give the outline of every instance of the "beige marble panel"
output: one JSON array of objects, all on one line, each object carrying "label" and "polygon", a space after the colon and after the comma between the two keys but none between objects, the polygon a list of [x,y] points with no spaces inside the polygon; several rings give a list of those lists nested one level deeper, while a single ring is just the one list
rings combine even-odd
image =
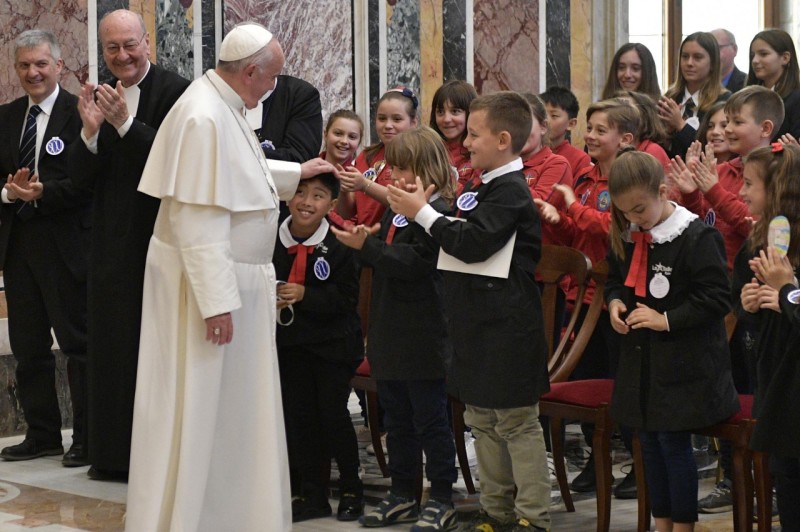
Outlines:
[{"label": "beige marble panel", "polygon": [[155,0],[129,0],[129,9],[137,13],[141,14],[144,20],[146,29],[149,35],[150,46],[151,54],[150,58],[152,62],[157,63],[157,46],[156,9]]},{"label": "beige marble panel", "polygon": [[580,148],[584,145],[583,136],[586,128],[585,111],[592,102],[592,88],[593,84],[592,75],[592,0],[570,0],[570,10],[571,48],[570,52],[571,64],[571,89],[578,99],[580,106],[580,111],[576,128],[572,131],[572,144]]},{"label": "beige marble panel", "polygon": [[0,1],[0,21],[2,21],[2,33],[0,33],[0,105],[23,95],[14,67],[14,40],[25,30],[36,28],[51,30],[59,40],[65,65],[61,79],[62,86],[70,92],[77,93],[80,88],[80,84],[88,78],[88,56],[87,25],[88,17],[87,0],[62,0],[57,2],[45,0]]},{"label": "beige marble panel", "polygon": [[433,95],[443,82],[443,7],[442,0],[420,0],[420,50],[421,54],[420,115],[421,123],[427,124],[430,114]]}]

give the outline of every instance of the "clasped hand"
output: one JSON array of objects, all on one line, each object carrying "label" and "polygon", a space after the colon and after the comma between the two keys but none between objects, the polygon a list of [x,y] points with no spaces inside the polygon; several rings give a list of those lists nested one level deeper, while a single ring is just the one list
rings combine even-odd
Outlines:
[{"label": "clasped hand", "polygon": [[36,174],[31,175],[33,170],[26,168],[20,168],[14,175],[8,174],[7,181],[4,187],[7,191],[7,197],[9,201],[15,201],[18,199],[28,202],[40,199],[43,194],[43,185],[38,179]]}]

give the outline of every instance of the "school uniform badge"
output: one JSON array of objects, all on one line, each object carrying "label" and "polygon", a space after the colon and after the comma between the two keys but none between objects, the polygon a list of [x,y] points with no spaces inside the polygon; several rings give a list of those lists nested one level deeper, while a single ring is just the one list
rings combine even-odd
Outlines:
[{"label": "school uniform badge", "polygon": [[409,224],[408,220],[405,216],[400,214],[396,214],[393,218],[392,223],[394,226],[400,228],[405,227]]},{"label": "school uniform badge", "polygon": [[476,197],[478,192],[467,192],[458,197],[456,204],[458,208],[462,211],[470,211],[474,209],[478,204]]},{"label": "school uniform badge", "polygon": [[704,222],[708,225],[713,227],[715,224],[716,218],[716,214],[714,210],[710,209],[706,214],[704,218]]},{"label": "school uniform badge", "polygon": [[46,143],[45,148],[48,154],[53,156],[58,155],[63,152],[65,145],[62,139],[58,137],[53,137]]},{"label": "school uniform badge", "polygon": [[261,149],[266,149],[275,150],[276,149],[273,142],[267,139],[264,139],[259,145],[263,148]]},{"label": "school uniform badge", "polygon": [[330,275],[331,271],[330,264],[322,257],[318,257],[314,263],[313,270],[315,275],[319,280],[323,281],[328,279]]},{"label": "school uniform badge", "polygon": [[371,181],[373,181],[376,179],[377,175],[376,171],[372,168],[370,168],[365,171],[364,170],[363,176],[367,179]]},{"label": "school uniform badge", "polygon": [[787,300],[791,303],[796,305],[800,304],[800,289],[797,289],[792,291],[788,293],[787,298]]},{"label": "school uniform badge", "polygon": [[597,201],[597,210],[601,212],[605,212],[609,210],[611,205],[610,194],[608,190],[604,190],[598,194]]}]

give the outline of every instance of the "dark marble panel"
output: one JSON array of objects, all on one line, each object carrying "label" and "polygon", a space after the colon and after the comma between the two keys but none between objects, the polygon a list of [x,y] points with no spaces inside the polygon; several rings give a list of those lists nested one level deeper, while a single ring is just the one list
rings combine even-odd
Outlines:
[{"label": "dark marble panel", "polygon": [[[96,8],[98,26],[103,16],[108,13],[118,9],[129,9],[129,0],[96,0],[97,7]],[[104,60],[101,46],[98,38],[98,44],[97,48],[98,58],[98,81],[103,82],[109,80],[112,76],[106,65]],[[90,28],[89,31],[97,32],[97,28]]]},{"label": "dark marble panel", "polygon": [[369,72],[369,116],[363,117],[371,132],[370,138],[377,142],[377,136],[372,118],[377,105],[377,102],[380,97],[380,66],[381,54],[379,46],[379,28],[382,21],[379,20],[379,2],[385,0],[369,0],[368,7],[368,32],[369,62],[368,66]]},{"label": "dark marble panel", "polygon": [[465,80],[467,76],[466,67],[466,0],[443,0],[443,81],[460,80]]},{"label": "dark marble panel", "polygon": [[215,2],[209,1],[202,1],[202,58],[203,72],[213,68],[216,63],[216,11]]},{"label": "dark marble panel", "polygon": [[401,0],[394,5],[387,29],[387,89],[397,86],[407,86],[418,92],[420,85],[420,9],[419,0]]},{"label": "dark marble panel", "polygon": [[[0,437],[24,433],[27,427],[19,400],[15,377],[16,361],[13,355],[0,355],[0,384],[3,388],[0,398]],[[67,375],[67,358],[59,351],[54,351],[56,362],[56,386],[62,418],[62,427],[68,427],[72,426],[72,414]]]},{"label": "dark marble panel", "polygon": [[571,50],[570,27],[570,2],[563,0],[546,0],[546,87],[557,86],[570,87],[570,54]]},{"label": "dark marble panel", "polygon": [[192,7],[192,0],[181,2],[158,0],[156,7],[156,42],[157,62],[161,67],[177,73],[187,79],[194,79],[194,48],[192,30],[189,23]]}]

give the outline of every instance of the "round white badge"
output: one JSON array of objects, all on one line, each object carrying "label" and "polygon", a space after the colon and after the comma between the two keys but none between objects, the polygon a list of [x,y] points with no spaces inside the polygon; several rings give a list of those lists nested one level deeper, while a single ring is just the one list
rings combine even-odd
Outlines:
[{"label": "round white badge", "polygon": [[63,152],[65,145],[63,141],[58,137],[53,137],[47,142],[45,147],[46,151],[49,155],[57,155]]},{"label": "round white badge", "polygon": [[462,211],[471,211],[479,204],[476,198],[477,194],[476,192],[468,192],[463,194],[458,198],[457,203],[457,207]]},{"label": "round white badge", "polygon": [[708,225],[713,227],[715,224],[716,218],[716,214],[714,210],[713,209],[709,209],[704,218],[704,222]]},{"label": "round white badge", "polygon": [[375,180],[377,176],[377,174],[375,170],[371,168],[368,168],[363,174],[364,177],[371,181]]},{"label": "round white badge", "polygon": [[405,216],[400,214],[396,214],[393,218],[392,222],[394,226],[399,228],[407,226],[409,222]]},{"label": "round white badge", "polygon": [[668,294],[670,287],[670,283],[666,276],[659,272],[654,275],[650,282],[649,287],[649,291],[652,296],[658,299],[664,298]]},{"label": "round white badge", "polygon": [[787,295],[787,299],[790,303],[795,304],[795,305],[800,304],[800,290],[793,290]]},{"label": "round white badge", "polygon": [[313,270],[316,277],[320,280],[324,281],[330,276],[331,270],[329,263],[322,257],[318,257],[314,264]]}]

